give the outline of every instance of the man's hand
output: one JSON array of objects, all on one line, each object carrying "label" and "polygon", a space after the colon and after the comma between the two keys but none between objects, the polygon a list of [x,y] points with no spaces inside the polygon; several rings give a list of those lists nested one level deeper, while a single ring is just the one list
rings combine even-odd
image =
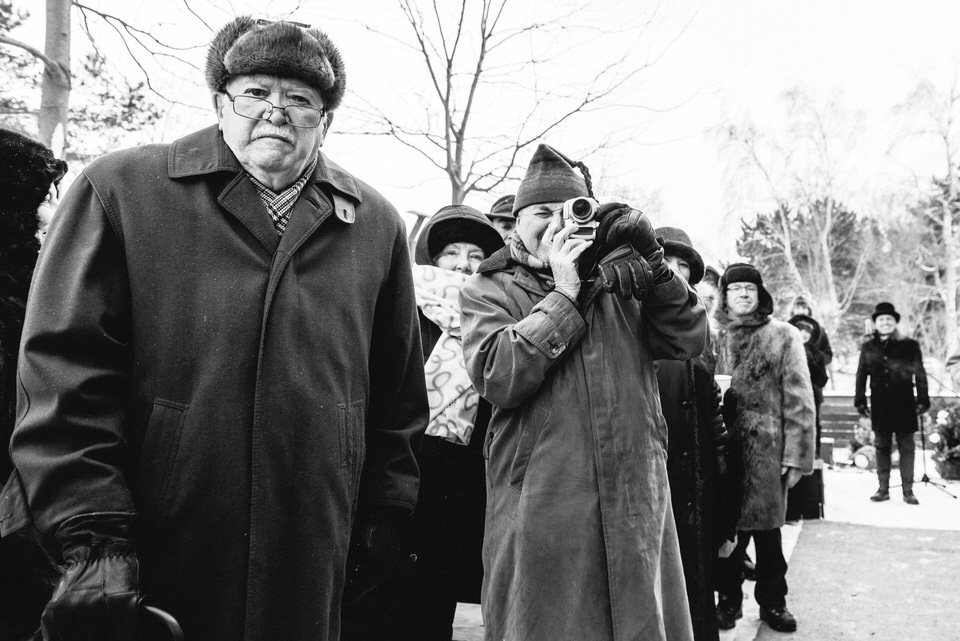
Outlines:
[{"label": "man's hand", "polygon": [[381,514],[375,514],[358,521],[354,529],[346,569],[346,580],[343,597],[343,605],[349,605],[358,601],[374,589],[398,563],[401,555],[399,520],[404,517]]},{"label": "man's hand", "polygon": [[615,293],[624,299],[634,298],[641,300],[646,292],[653,288],[654,280],[650,267],[631,245],[623,244],[605,256],[598,265],[601,284],[607,293]]},{"label": "man's hand", "polygon": [[563,294],[573,301],[577,300],[581,283],[577,263],[580,256],[591,245],[593,241],[578,239],[568,238],[578,227],[575,223],[570,223],[560,229],[555,219],[547,227],[541,240],[541,244],[546,252],[547,262],[552,271],[555,284],[555,290]]},{"label": "man's hand", "polygon": [[858,404],[856,407],[859,414],[864,417],[870,417],[871,413],[870,408],[865,404]]},{"label": "man's hand", "polygon": [[804,475],[802,471],[796,468],[786,466],[782,466],[781,473],[782,475],[786,475],[786,479],[787,487],[790,488],[794,487]]},{"label": "man's hand", "polygon": [[929,409],[929,405],[921,403],[917,403],[915,407],[915,411],[918,416],[923,414]]},{"label": "man's hand", "polygon": [[137,627],[139,594],[139,565],[130,536],[132,515],[120,514],[87,514],[73,517],[64,522],[57,531],[57,537],[62,546],[66,569],[50,601],[42,614],[41,627],[45,641],[84,641],[91,639],[114,641],[134,641],[137,637]]}]

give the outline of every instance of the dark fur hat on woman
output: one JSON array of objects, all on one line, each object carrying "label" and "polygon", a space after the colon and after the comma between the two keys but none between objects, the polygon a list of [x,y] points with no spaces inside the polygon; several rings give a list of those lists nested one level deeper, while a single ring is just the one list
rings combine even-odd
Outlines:
[{"label": "dark fur hat on woman", "polygon": [[297,79],[316,89],[324,100],[326,111],[332,111],[340,105],[345,91],[346,78],[344,64],[339,50],[322,31],[290,22],[269,22],[242,15],[224,26],[211,43],[206,62],[206,80],[211,91],[222,92],[229,80],[237,76],[262,74],[276,77]]}]

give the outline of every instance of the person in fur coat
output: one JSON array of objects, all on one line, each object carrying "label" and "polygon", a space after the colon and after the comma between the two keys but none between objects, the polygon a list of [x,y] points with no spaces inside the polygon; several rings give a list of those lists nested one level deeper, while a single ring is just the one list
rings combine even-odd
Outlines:
[{"label": "person in fur coat", "polygon": [[760,618],[777,631],[795,631],[798,624],[786,606],[787,565],[782,552],[780,529],[785,520],[786,492],[805,474],[812,474],[815,448],[815,412],[813,392],[802,339],[798,330],[788,323],[772,319],[773,299],[764,287],[760,272],[750,264],[737,263],[729,266],[720,280],[720,303],[715,313],[718,328],[716,373],[732,375],[731,386],[724,401],[728,427],[742,444],[743,464],[743,503],[739,525],[738,545],[729,558],[720,563],[718,574],[718,624],[721,629],[731,629],[742,615],[742,560],[749,538],[754,538],[756,550],[756,599],[760,607]]},{"label": "person in fur coat", "polygon": [[[0,443],[0,481],[6,480],[13,468],[7,447],[15,422],[17,356],[22,332],[27,295],[39,252],[39,224],[38,211],[66,173],[67,165],[42,144],[14,131],[0,128],[0,173],[3,177],[3,189],[0,198]],[[39,627],[41,613],[53,590],[55,572],[45,554],[23,531],[0,539],[0,641],[13,641],[31,637]]]}]

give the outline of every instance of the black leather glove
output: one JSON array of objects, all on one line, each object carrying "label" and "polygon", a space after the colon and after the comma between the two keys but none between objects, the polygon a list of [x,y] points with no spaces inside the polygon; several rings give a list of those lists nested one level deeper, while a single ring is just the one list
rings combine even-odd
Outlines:
[{"label": "black leather glove", "polygon": [[44,641],[84,641],[91,639],[110,641],[136,641],[139,593],[139,566],[132,539],[133,515],[124,513],[94,513],[75,516],[68,519],[57,530],[56,537],[61,546],[66,568],[52,597],[42,614],[41,627]]},{"label": "black leather glove", "polygon": [[343,597],[343,605],[350,605],[357,602],[374,589],[398,563],[401,556],[402,525],[408,518],[392,511],[380,511],[365,517],[359,518],[354,528],[346,569],[346,580]]},{"label": "black leather glove", "polygon": [[641,301],[644,294],[653,286],[654,280],[652,271],[647,263],[630,244],[623,244],[604,256],[598,266],[600,281],[604,290],[609,293],[615,293],[625,299],[635,298]]},{"label": "black leather glove", "polygon": [[733,427],[737,418],[738,412],[738,398],[737,394],[733,388],[728,388],[724,394],[723,399],[723,403],[721,409],[723,420],[730,434],[734,435]]},{"label": "black leather glove", "polygon": [[865,404],[857,404],[856,407],[859,414],[864,417],[870,417],[871,413],[869,407]]},{"label": "black leather glove", "polygon": [[600,252],[601,257],[623,244],[628,243],[634,247],[640,255],[649,261],[655,252],[663,247],[656,236],[655,230],[648,217],[640,211],[624,204],[618,203],[608,203],[601,206],[596,216],[599,221],[596,238],[596,243],[601,247]]}]

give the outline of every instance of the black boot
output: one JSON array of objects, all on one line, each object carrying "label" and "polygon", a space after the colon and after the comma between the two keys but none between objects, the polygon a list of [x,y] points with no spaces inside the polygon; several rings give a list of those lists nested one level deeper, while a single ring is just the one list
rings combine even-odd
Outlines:
[{"label": "black boot", "polygon": [[771,628],[780,632],[794,632],[797,628],[797,622],[795,618],[786,607],[768,609],[761,606],[759,609],[759,615],[760,619],[768,623]]},{"label": "black boot", "polygon": [[722,630],[728,630],[734,628],[738,619],[742,618],[742,605],[736,604],[721,599],[716,608],[718,628]]},{"label": "black boot", "polygon": [[919,502],[912,489],[913,488],[903,487],[903,499],[905,503],[918,506]]},{"label": "black boot", "polygon": [[884,487],[880,487],[875,494],[870,497],[870,500],[876,502],[886,501],[890,498],[888,489]]}]

